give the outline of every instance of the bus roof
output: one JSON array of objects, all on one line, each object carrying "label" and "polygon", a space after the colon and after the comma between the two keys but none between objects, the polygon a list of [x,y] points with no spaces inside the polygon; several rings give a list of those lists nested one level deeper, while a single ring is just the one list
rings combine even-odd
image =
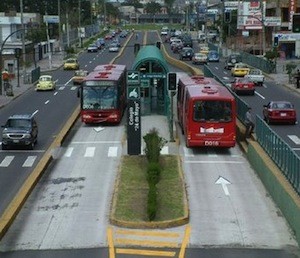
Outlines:
[{"label": "bus roof", "polygon": [[99,71],[105,70],[103,71],[115,70],[113,71],[118,70],[122,71],[126,70],[126,65],[114,64],[100,64],[102,65],[97,65],[94,69],[94,71]]},{"label": "bus roof", "polygon": [[195,99],[202,99],[202,98],[207,100],[218,99],[234,101],[235,99],[233,95],[231,93],[225,86],[219,85],[211,85],[205,86],[197,85],[193,84],[195,85],[190,85],[186,87],[186,91],[187,91],[189,97]]},{"label": "bus roof", "polygon": [[214,78],[209,77],[205,77],[201,75],[197,75],[195,76],[185,76],[180,78],[178,84],[183,84],[184,86],[198,84],[204,85],[211,84],[215,85],[220,85],[219,81],[218,83]]},{"label": "bus roof", "polygon": [[[124,65],[98,65],[95,69],[85,77],[84,81],[94,80],[94,81],[98,80],[114,81],[118,80],[122,75],[123,77],[124,72],[126,72],[126,66]],[[97,70],[94,70],[96,69],[97,67]]]}]

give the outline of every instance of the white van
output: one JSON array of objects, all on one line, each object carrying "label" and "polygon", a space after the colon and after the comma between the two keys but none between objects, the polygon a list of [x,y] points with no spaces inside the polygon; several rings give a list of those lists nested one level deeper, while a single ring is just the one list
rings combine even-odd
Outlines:
[{"label": "white van", "polygon": [[199,31],[198,34],[198,43],[205,43],[206,39],[206,36],[204,32],[203,31]]}]

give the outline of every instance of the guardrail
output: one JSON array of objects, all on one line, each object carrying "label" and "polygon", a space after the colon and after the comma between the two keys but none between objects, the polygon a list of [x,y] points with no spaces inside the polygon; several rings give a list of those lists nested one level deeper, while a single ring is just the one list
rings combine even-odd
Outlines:
[{"label": "guardrail", "polygon": [[298,194],[300,196],[300,158],[283,139],[279,136],[267,125],[263,119],[256,115],[256,135],[258,143],[260,144],[265,151],[279,168],[284,175]]}]

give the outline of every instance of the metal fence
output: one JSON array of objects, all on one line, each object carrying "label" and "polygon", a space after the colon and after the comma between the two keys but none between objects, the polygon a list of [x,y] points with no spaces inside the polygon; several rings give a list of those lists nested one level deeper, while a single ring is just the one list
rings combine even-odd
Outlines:
[{"label": "metal fence", "polygon": [[256,132],[257,140],[266,152],[279,168],[293,187],[300,196],[300,158],[281,137],[276,134],[263,120],[263,119],[256,115]]}]

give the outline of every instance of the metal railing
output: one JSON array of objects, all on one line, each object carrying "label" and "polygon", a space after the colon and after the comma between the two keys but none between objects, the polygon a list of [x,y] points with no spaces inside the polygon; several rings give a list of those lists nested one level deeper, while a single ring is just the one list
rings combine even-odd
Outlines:
[{"label": "metal railing", "polygon": [[298,194],[300,195],[300,158],[282,138],[278,135],[267,125],[263,119],[256,115],[256,134],[258,142],[278,167],[287,179]]}]

